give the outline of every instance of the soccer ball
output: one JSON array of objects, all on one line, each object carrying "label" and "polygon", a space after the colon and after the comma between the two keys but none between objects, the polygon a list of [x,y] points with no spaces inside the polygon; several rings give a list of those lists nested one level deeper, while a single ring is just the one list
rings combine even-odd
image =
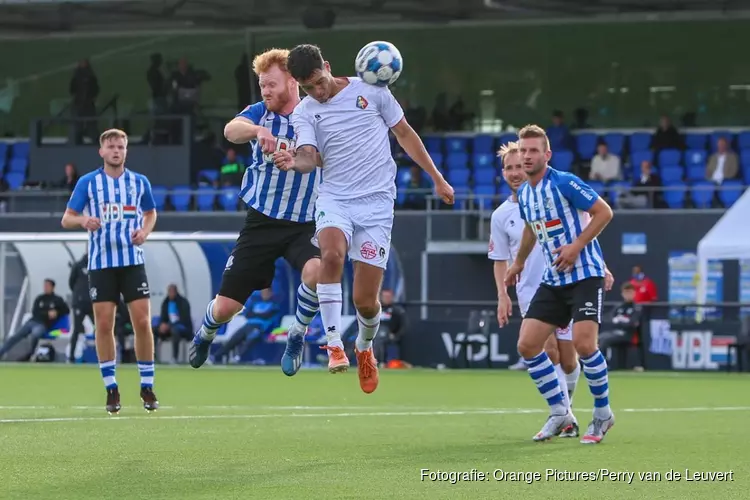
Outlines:
[{"label": "soccer ball", "polygon": [[399,51],[393,44],[383,41],[376,41],[368,44],[361,49],[357,55],[355,61],[355,69],[358,77],[368,84],[384,87],[395,83],[399,77],[403,69],[403,60]]}]

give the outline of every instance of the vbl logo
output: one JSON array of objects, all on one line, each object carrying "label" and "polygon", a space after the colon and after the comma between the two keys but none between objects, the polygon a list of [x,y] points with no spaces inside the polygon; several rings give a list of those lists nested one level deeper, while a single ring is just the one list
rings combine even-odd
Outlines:
[{"label": "vbl logo", "polygon": [[100,211],[100,218],[102,222],[118,222],[131,219],[135,219],[136,215],[136,207],[125,205],[118,203],[105,203],[99,205]]}]

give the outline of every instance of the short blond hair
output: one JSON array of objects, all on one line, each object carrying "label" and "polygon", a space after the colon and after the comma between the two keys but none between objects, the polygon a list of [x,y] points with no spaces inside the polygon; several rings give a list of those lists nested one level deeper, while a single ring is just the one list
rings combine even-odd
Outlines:
[{"label": "short blond hair", "polygon": [[127,146],[128,140],[128,135],[123,131],[119,129],[114,129],[109,129],[103,132],[100,136],[99,141],[102,147],[106,141],[113,139],[123,139]]},{"label": "short blond hair", "polygon": [[269,71],[274,65],[278,65],[283,72],[288,72],[287,61],[289,54],[289,50],[273,48],[262,53],[256,56],[253,61],[253,70],[256,75]]},{"label": "short blond hair", "polygon": [[544,138],[545,152],[551,149],[550,143],[547,135],[544,129],[537,125],[531,124],[526,126],[519,130],[518,135],[519,139],[536,138]]},{"label": "short blond hair", "polygon": [[497,156],[501,158],[503,165],[505,164],[505,160],[508,155],[518,153],[520,152],[519,147],[519,142],[509,142],[509,143],[502,145],[498,151]]}]

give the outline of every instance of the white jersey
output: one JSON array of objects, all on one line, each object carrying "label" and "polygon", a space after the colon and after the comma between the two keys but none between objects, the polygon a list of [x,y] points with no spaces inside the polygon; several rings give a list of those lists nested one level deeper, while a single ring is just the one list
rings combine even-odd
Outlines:
[{"label": "white jersey", "polygon": [[387,87],[378,87],[364,83],[358,78],[349,78],[349,84],[326,103],[320,103],[308,96],[296,107],[291,117],[292,125],[297,135],[296,148],[307,145],[315,147],[321,155],[323,164],[319,197],[340,200],[349,200],[385,192],[395,200],[396,194],[395,180],[396,164],[392,157],[388,131],[405,117],[403,110]]},{"label": "white jersey", "polygon": [[[525,225],[521,215],[518,202],[508,199],[499,206],[493,213],[491,217],[491,228],[488,256],[491,260],[500,261],[509,261],[509,266],[515,259],[519,250]],[[536,244],[528,257],[516,288],[516,292],[521,311],[524,316],[530,303],[540,284],[545,270],[545,261],[540,245]]]}]

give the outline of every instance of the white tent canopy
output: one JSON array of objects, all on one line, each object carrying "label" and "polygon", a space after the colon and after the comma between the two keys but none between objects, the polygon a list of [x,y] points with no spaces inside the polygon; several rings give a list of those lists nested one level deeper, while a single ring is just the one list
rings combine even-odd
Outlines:
[{"label": "white tent canopy", "polygon": [[705,303],[706,296],[709,260],[731,260],[750,259],[750,189],[747,189],[739,199],[719,220],[699,242],[697,250],[699,279],[697,293],[697,302],[701,304]]}]

